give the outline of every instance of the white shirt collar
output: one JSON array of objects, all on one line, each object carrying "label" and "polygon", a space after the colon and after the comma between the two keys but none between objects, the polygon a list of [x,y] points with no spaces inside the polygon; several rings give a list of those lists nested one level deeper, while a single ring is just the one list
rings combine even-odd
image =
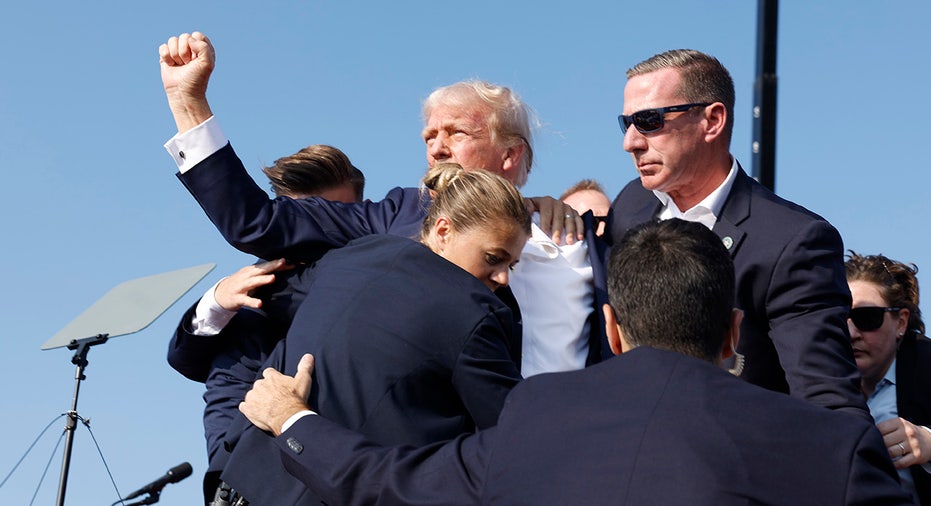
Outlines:
[{"label": "white shirt collar", "polygon": [[676,205],[668,193],[656,190],[652,191],[663,206],[658,217],[662,220],[673,218],[678,218],[703,224],[708,228],[712,229],[730,192],[737,175],[738,165],[735,158],[731,156],[732,166],[725,180],[713,191],[695,206],[683,212]]}]

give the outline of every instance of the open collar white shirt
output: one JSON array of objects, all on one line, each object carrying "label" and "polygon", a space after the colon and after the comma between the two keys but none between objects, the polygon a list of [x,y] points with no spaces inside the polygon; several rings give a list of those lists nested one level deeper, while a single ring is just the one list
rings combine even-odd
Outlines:
[{"label": "open collar white shirt", "polygon": [[661,203],[662,207],[658,217],[661,220],[679,218],[688,221],[700,223],[708,228],[712,229],[730,192],[737,175],[738,167],[736,159],[732,157],[732,166],[726,178],[714,191],[693,207],[685,211],[679,209],[669,194],[656,190],[652,192]]}]

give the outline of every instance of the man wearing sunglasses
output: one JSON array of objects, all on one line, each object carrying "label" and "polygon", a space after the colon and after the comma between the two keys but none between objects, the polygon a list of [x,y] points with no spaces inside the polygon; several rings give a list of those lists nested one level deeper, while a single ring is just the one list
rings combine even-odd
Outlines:
[{"label": "man wearing sunglasses", "polygon": [[737,306],[745,312],[737,354],[746,357],[741,377],[752,383],[824,406],[868,416],[846,328],[850,294],[845,281],[842,240],[836,229],[821,217],[772,193],[747,175],[728,150],[733,127],[734,86],[728,70],[715,58],[694,50],[672,50],[654,56],[628,70],[623,112],[619,117],[625,151],[630,152],[640,178],[626,185],[612,204],[609,243],[639,223],[676,217],[704,224],[719,236],[734,260],[737,277]]},{"label": "man wearing sunglasses", "polygon": [[[898,484],[878,431],[868,421],[812,406],[805,402],[744,383],[721,369],[721,359],[731,354],[741,313],[733,308],[735,277],[730,256],[716,235],[700,225],[675,219],[644,224],[630,233],[608,259],[609,306],[604,307],[610,344],[621,355],[580,371],[538,375],[520,383],[510,392],[497,426],[442,443],[419,447],[383,447],[308,410],[306,395],[311,389],[312,357],[302,358],[294,378],[268,368],[239,408],[258,426],[273,432],[282,464],[330,505],[685,505],[887,505],[912,503]],[[703,308],[701,319],[693,316],[696,307]]]}]

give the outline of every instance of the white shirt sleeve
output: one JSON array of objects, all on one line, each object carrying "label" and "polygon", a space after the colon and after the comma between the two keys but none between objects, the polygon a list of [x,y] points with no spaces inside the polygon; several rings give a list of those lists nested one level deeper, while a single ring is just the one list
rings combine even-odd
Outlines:
[{"label": "white shirt sleeve", "polygon": [[229,142],[216,118],[212,116],[200,124],[187,132],[176,134],[163,145],[176,164],[180,173],[184,173],[194,166],[222,148]]},{"label": "white shirt sleeve", "polygon": [[208,290],[201,298],[196,307],[193,319],[191,323],[192,333],[199,336],[210,336],[219,334],[222,329],[226,326],[237,312],[226,310],[217,303],[215,297],[215,291],[221,279]]},{"label": "white shirt sleeve", "polygon": [[305,416],[316,415],[318,414],[311,410],[303,410],[296,413],[287,419],[282,426],[281,433],[283,433],[289,429],[295,423]]}]

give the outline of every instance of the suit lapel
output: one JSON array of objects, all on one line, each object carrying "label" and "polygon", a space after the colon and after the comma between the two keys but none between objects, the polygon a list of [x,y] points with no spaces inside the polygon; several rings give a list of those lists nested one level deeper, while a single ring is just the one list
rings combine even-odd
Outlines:
[{"label": "suit lapel", "polygon": [[752,189],[752,181],[738,164],[738,172],[736,178],[719,216],[713,228],[714,232],[721,238],[723,243],[733,257],[746,236],[745,232],[739,228],[739,224],[749,217]]},{"label": "suit lapel", "polygon": [[910,333],[903,337],[896,354],[896,385],[897,408],[900,417],[910,420],[914,420],[917,410],[912,400],[916,398],[919,394],[914,391],[913,384],[913,376],[916,365],[916,346],[914,334]]},{"label": "suit lapel", "polygon": [[[655,198],[651,198],[640,208],[631,213],[630,219],[626,220],[628,223],[639,224],[657,220],[661,206],[661,202]],[[651,197],[653,196],[651,191]]]}]

